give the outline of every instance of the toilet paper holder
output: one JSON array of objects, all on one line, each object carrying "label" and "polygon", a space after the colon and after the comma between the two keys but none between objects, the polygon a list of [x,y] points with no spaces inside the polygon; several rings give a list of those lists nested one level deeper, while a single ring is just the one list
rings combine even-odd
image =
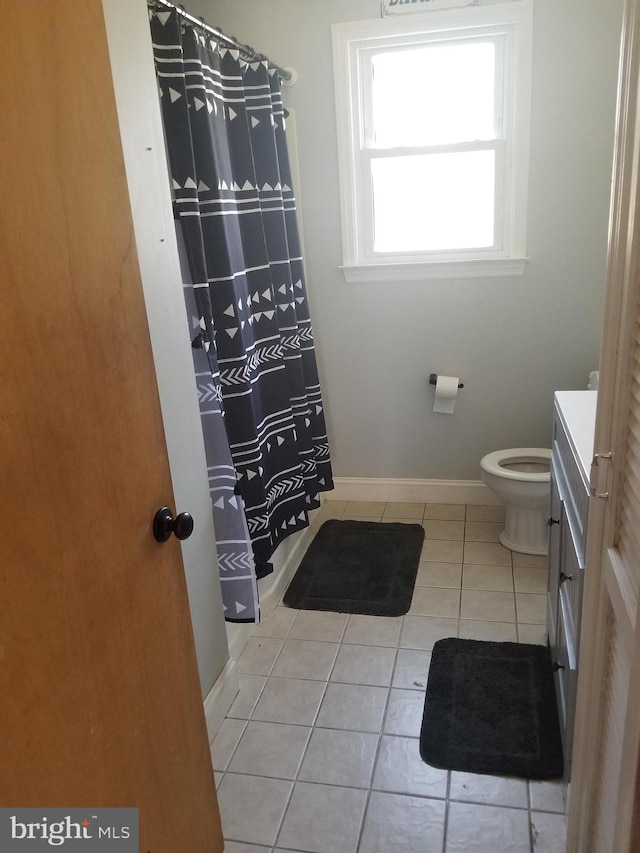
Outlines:
[{"label": "toilet paper holder", "polygon": [[[437,383],[438,375],[434,373],[432,373],[431,375],[430,373],[429,384],[430,384],[435,386]],[[463,388],[464,384],[459,382],[458,387],[459,388]]]}]

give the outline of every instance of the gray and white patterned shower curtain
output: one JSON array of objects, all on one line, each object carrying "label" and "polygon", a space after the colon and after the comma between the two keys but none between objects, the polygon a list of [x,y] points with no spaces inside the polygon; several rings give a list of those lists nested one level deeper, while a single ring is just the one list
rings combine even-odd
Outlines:
[{"label": "gray and white patterned shower curtain", "polygon": [[[153,46],[177,217],[185,246],[192,283],[185,287],[202,417],[207,442],[206,418],[213,417],[211,403],[216,401],[235,480],[234,491],[218,498],[243,506],[258,578],[269,572],[272,553],[283,539],[308,525],[308,512],[320,505],[319,492],[333,488],[327,437],[308,305],[285,134],[285,118],[278,76],[266,60],[245,62],[237,50],[229,50],[181,18],[175,10],[150,7]],[[227,619],[253,620],[246,597],[237,599],[245,609],[235,614],[231,586],[223,581],[234,573],[220,564]],[[210,441],[207,450],[210,474],[226,464]],[[216,535],[225,541],[224,519],[216,520]],[[246,565],[238,542],[238,572],[244,575]]]}]

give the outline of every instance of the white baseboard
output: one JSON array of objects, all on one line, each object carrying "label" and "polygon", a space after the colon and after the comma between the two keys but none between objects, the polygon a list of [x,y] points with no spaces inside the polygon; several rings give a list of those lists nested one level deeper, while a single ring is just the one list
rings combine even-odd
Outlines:
[{"label": "white baseboard", "polygon": [[334,491],[326,494],[327,500],[405,502],[459,504],[500,505],[501,502],[482,481],[452,480],[433,480],[372,478],[334,477]]},{"label": "white baseboard", "polygon": [[239,682],[237,670],[237,661],[230,657],[204,701],[205,718],[209,741],[212,742],[236,697],[239,689]]}]

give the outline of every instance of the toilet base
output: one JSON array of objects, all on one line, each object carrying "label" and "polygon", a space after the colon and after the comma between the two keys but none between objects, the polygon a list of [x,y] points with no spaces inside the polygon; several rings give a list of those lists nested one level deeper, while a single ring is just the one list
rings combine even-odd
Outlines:
[{"label": "toilet base", "polygon": [[501,544],[510,550],[520,553],[535,555],[548,555],[548,524],[546,511],[522,508],[514,506],[507,506],[505,522],[505,528],[499,536]]}]

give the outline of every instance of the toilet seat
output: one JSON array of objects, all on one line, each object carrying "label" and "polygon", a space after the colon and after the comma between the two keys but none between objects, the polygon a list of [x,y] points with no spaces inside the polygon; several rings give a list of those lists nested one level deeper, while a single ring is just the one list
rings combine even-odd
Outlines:
[{"label": "toilet seat", "polygon": [[[535,483],[544,483],[550,481],[550,466],[551,450],[544,448],[514,448],[496,451],[488,454],[481,459],[481,468],[488,473],[505,479]],[[505,464],[515,464],[524,462],[531,462],[541,464],[549,463],[549,470],[539,473],[520,471],[514,471],[504,468]]]}]

